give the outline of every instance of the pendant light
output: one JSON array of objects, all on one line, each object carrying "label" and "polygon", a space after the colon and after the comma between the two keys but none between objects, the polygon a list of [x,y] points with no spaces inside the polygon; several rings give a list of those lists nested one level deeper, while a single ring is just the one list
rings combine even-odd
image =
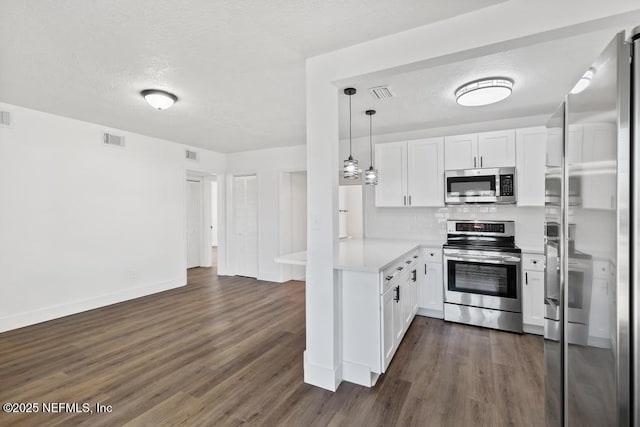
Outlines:
[{"label": "pendant light", "polygon": [[370,122],[370,155],[371,161],[370,166],[365,172],[365,185],[378,185],[378,172],[373,165],[374,163],[372,137],[372,116],[376,114],[376,110],[368,110],[364,113],[369,116]]},{"label": "pendant light", "polygon": [[349,179],[358,179],[358,161],[352,158],[352,124],[351,126],[352,117],[351,98],[356,92],[356,88],[344,88],[344,93],[349,96],[349,158],[346,160],[344,160],[343,170],[343,174],[344,178]]}]

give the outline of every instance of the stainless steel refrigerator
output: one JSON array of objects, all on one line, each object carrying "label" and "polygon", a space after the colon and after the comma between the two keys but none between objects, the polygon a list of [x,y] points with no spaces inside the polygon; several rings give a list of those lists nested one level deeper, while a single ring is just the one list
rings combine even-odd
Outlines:
[{"label": "stainless steel refrigerator", "polygon": [[565,99],[547,124],[548,134],[545,185],[545,335],[544,348],[546,425],[551,426],[640,426],[638,346],[640,292],[638,288],[639,228],[638,208],[640,153],[640,26],[630,35],[619,32],[585,74],[582,80]]}]

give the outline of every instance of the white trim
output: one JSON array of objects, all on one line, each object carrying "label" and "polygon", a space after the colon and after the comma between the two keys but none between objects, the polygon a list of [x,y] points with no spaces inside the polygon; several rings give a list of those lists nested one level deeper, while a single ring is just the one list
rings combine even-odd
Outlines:
[{"label": "white trim", "polygon": [[373,372],[369,366],[367,366],[353,362],[343,361],[343,372],[342,379],[346,381],[367,387],[374,387],[381,374]]},{"label": "white trim", "polygon": [[418,310],[416,314],[421,316],[440,319],[444,319],[444,311],[435,310],[426,308],[418,308]]},{"label": "white trim", "polygon": [[333,369],[311,363],[307,361],[307,351],[305,350],[303,354],[304,364],[304,382],[330,391],[335,392],[342,381],[342,364],[335,369]]},{"label": "white trim", "polygon": [[544,327],[542,326],[537,325],[523,324],[523,332],[530,334],[544,335]]},{"label": "white trim", "polygon": [[150,285],[144,285],[131,288],[121,291],[96,297],[79,300],[63,304],[17,314],[0,318],[0,332],[7,331],[67,316],[137,298],[142,297],[186,285],[186,269],[185,276],[171,280]]}]

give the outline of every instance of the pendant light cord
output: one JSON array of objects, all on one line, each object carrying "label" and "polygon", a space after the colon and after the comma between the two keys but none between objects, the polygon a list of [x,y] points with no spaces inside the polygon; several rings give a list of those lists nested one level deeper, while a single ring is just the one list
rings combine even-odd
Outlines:
[{"label": "pendant light cord", "polygon": [[370,168],[373,168],[373,155],[372,136],[372,115],[369,115],[370,119]]}]

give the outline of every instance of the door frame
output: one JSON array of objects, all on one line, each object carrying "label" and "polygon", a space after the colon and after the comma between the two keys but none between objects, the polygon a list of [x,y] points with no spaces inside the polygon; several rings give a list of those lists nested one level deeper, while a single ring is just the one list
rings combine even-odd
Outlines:
[{"label": "door frame", "polygon": [[[201,177],[190,175],[188,173],[185,182],[185,235],[185,258],[187,269],[204,266],[203,263],[203,250],[204,236],[203,231],[205,228],[204,201],[203,181]],[[198,233],[200,235],[198,251],[198,260],[197,265],[189,267],[189,242],[187,237],[189,228],[189,214],[188,216],[189,208],[189,182],[194,182],[198,184],[198,191],[200,199],[200,229]]]},{"label": "door frame", "polygon": [[224,185],[224,174],[212,174],[199,171],[187,170],[185,176],[184,215],[185,230],[184,235],[185,259],[185,270],[187,263],[188,246],[187,237],[187,227],[188,223],[187,212],[187,205],[188,199],[186,183],[187,180],[196,181],[200,181],[201,205],[202,210],[201,234],[201,241],[199,253],[200,267],[212,267],[211,246],[211,189],[210,185],[211,181],[215,179],[218,185],[218,274],[224,274],[220,271],[225,269],[226,261],[225,253],[226,249],[226,217],[220,213],[225,212],[220,202],[224,203],[224,194],[221,189]]}]

